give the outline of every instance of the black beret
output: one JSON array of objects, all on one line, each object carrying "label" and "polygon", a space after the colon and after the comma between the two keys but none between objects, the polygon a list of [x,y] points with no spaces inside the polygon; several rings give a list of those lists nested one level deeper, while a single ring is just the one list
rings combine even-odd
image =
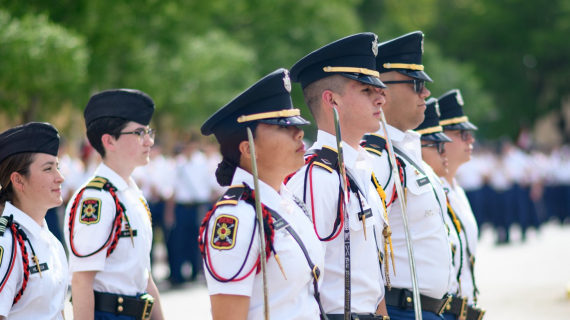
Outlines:
[{"label": "black beret", "polygon": [[353,35],[338,40],[312,52],[297,62],[291,69],[291,78],[293,82],[300,83],[303,89],[310,84],[324,78],[338,74],[357,81],[382,88],[387,88],[380,80],[376,67],[375,57],[377,52],[377,36],[373,33],[367,32]]},{"label": "black beret", "polygon": [[453,89],[443,95],[438,99],[441,113],[440,124],[446,130],[477,130],[477,127],[468,121],[468,117],[464,113],[463,108],[464,102],[460,92],[458,89]]},{"label": "black beret", "polygon": [[112,117],[120,118],[138,123],[144,125],[148,125],[154,112],[155,106],[154,102],[151,97],[142,91],[129,89],[114,89],[104,91],[96,94],[91,97],[84,111],[85,122],[87,127],[93,120],[101,118]]},{"label": "black beret", "polygon": [[269,74],[247,89],[211,116],[201,127],[201,133],[206,136],[214,134],[219,144],[233,133],[249,125],[254,121],[278,125],[293,126],[310,124],[310,122],[301,117],[299,109],[293,109],[293,106],[290,94],[291,88],[291,83],[288,70],[281,68]]},{"label": "black beret", "polygon": [[418,79],[433,82],[433,81],[423,70],[422,60],[424,39],[424,34],[420,31],[416,31],[382,43],[378,44],[378,53],[376,59],[376,66],[379,73],[385,73],[393,71]]},{"label": "black beret", "polygon": [[12,128],[0,133],[0,163],[10,156],[16,154],[29,152],[36,153],[44,153],[57,156],[59,147],[59,137],[57,129],[52,125],[48,123],[32,122]]},{"label": "black beret", "polygon": [[421,140],[443,142],[452,142],[453,140],[448,137],[444,132],[443,134],[443,129],[439,123],[440,110],[439,109],[438,100],[434,98],[430,98],[426,103],[425,117],[423,122],[413,131],[415,131],[421,134]]}]

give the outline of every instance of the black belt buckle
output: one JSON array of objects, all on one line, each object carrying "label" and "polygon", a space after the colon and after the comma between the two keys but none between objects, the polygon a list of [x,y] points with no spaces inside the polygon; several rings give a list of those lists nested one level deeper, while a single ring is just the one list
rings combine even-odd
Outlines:
[{"label": "black belt buckle", "polygon": [[145,301],[145,303],[142,314],[141,318],[142,320],[146,320],[150,319],[152,312],[154,304],[154,298],[148,293],[141,296],[140,299]]},{"label": "black belt buckle", "polygon": [[[444,297],[445,301],[441,307],[438,313],[438,315],[442,315],[445,310],[446,310],[446,306],[451,302],[452,298],[452,296],[451,295],[447,295]],[[466,303],[465,304],[466,306]],[[463,307],[462,308],[463,310]]]}]

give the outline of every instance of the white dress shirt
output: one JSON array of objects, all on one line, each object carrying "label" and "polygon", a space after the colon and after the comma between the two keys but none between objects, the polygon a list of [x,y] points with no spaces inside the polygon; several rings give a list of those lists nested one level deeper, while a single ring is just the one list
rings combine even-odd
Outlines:
[{"label": "white dress shirt", "polygon": [[181,204],[204,203],[208,203],[211,199],[213,190],[212,185],[213,182],[209,174],[208,163],[207,159],[203,153],[199,151],[194,151],[189,158],[180,158],[175,172],[175,188],[174,195],[176,202]]},{"label": "white dress shirt", "polygon": [[[469,245],[469,249],[472,256],[475,257],[478,237],[478,226],[465,193],[461,187],[454,180],[452,185],[445,178],[441,178],[444,184],[444,188],[449,191],[447,193],[451,206],[458,217],[462,224],[462,230],[461,234],[462,238],[463,264],[460,277],[461,287],[461,296],[468,298],[468,304],[474,304],[474,291],[473,280],[470,265],[469,257],[467,253],[467,244]],[[457,271],[460,253],[457,251],[455,258],[455,266]],[[453,227],[451,224],[449,228]]]},{"label": "white dress shirt", "polygon": [[[88,257],[78,257],[74,255],[70,247],[69,221],[71,208],[77,194],[73,196],[66,209],[64,228],[64,235],[69,254],[69,270],[72,277],[74,272],[85,271],[97,271],[93,284],[93,289],[102,292],[134,296],[146,292],[150,270],[150,252],[152,241],[152,231],[149,211],[144,197],[132,178],[127,182],[105,164],[101,164],[94,175],[106,178],[116,187],[119,200],[126,208],[125,212],[135,235],[133,237],[134,245],[130,238],[126,222],[123,218],[120,237],[116,249],[106,258],[108,246],[96,254]],[[108,238],[114,224],[116,208],[114,200],[110,193],[104,190],[86,189],[83,194],[79,203],[75,217],[73,245],[78,254],[83,255],[89,254],[100,248]],[[87,224],[81,221],[83,201],[89,198],[99,200],[101,204],[99,222]]]},{"label": "white dress shirt", "polygon": [[[267,264],[267,282],[269,305],[271,319],[289,319],[310,320],[319,319],[320,312],[314,295],[312,271],[300,246],[286,229],[282,228],[274,233],[274,247],[280,258],[287,279],[286,281],[272,253]],[[209,258],[214,271],[221,277],[228,278],[237,273],[245,260],[245,265],[237,277],[242,277],[250,271],[259,257],[259,238],[257,228],[252,238],[256,217],[254,206],[240,200],[236,206],[228,205],[220,206],[212,215],[205,241],[209,247]],[[259,184],[262,203],[269,208],[278,212],[296,232],[304,244],[312,261],[321,271],[321,284],[324,261],[324,253],[314,232],[310,220],[295,202],[292,194],[282,183],[279,193],[261,180]],[[254,272],[241,281],[229,282],[220,282],[205,270],[210,295],[223,294],[249,296],[250,300],[249,310],[247,319],[263,319],[263,289],[262,274]],[[235,235],[232,248],[224,249],[216,249],[212,246],[216,219],[224,215],[237,220],[235,229],[230,229]],[[253,175],[238,167],[233,178],[232,185],[246,184],[253,189]],[[251,248],[247,254],[251,243]]]},{"label": "white dress shirt", "polygon": [[[24,231],[28,237],[39,260],[41,275],[37,271],[37,266],[32,258],[33,254],[29,244],[25,241],[28,258],[28,264],[31,269],[26,289],[18,302],[12,306],[14,298],[22,287],[24,273],[22,260],[21,249],[17,243],[15,247],[16,253],[11,273],[5,284],[0,296],[0,315],[12,320],[26,320],[30,319],[47,320],[63,319],[62,315],[69,282],[65,252],[61,244],[48,229],[47,224],[44,219],[42,226],[38,225],[32,218],[14,206],[10,202],[6,202],[2,216],[7,217],[11,215]],[[0,246],[2,253],[0,260],[0,277],[4,277],[8,272],[13,246],[13,236],[10,230],[6,229],[4,236],[0,238]]]},{"label": "white dress shirt", "polygon": [[[435,186],[441,185],[440,180],[428,174],[433,171],[422,161],[420,135],[412,131],[403,132],[389,125],[387,129],[392,144],[403,152],[427,173],[430,183],[424,183],[426,176],[405,160],[406,165],[405,169],[407,180],[407,212],[417,272],[419,290],[421,294],[434,298],[440,299],[448,292],[453,274],[453,268],[447,228],[444,222],[443,214],[446,207],[445,197],[442,190],[437,192],[437,199],[431,184]],[[400,204],[397,198],[388,208],[388,214],[392,235],[392,239],[395,257],[396,275],[390,275],[392,287],[412,290],[412,282],[410,274],[406,242]],[[395,178],[390,176],[390,169],[387,152],[383,152],[381,156],[373,154],[376,159],[374,163],[374,172],[380,184],[385,187],[388,203],[391,199],[395,185]],[[376,134],[385,135],[381,128]],[[389,184],[385,186],[390,178]]]},{"label": "white dress shirt", "polygon": [[[344,159],[346,168],[352,172],[365,195],[362,196],[364,210],[371,208],[373,216],[366,219],[367,240],[365,241],[362,221],[358,217],[361,209],[357,196],[350,192],[348,206],[350,233],[351,273],[351,312],[356,313],[374,313],[384,296],[384,281],[378,258],[378,248],[383,251],[383,246],[377,246],[374,237],[374,228],[380,243],[382,235],[381,231],[386,224],[382,204],[371,180],[373,158],[361,146],[356,150],[343,142]],[[333,230],[334,222],[337,216],[340,180],[337,172],[330,172],[314,165],[312,172],[314,203],[311,200],[310,182],[305,188],[304,179],[307,166],[303,166],[287,184],[288,188],[302,200],[304,190],[307,207],[310,213],[314,204],[314,224],[321,238],[328,236]],[[325,269],[321,295],[324,310],[328,314],[340,314],[344,313],[345,264],[344,237],[342,229],[339,236],[330,241],[321,243],[325,251]],[[324,145],[336,150],[336,137],[323,131],[318,131],[318,137],[311,149],[321,149]]]}]

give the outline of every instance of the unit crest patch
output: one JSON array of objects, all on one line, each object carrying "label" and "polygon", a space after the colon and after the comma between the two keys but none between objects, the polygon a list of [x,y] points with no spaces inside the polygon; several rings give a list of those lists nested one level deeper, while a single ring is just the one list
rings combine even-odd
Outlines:
[{"label": "unit crest patch", "polygon": [[237,231],[238,221],[237,217],[232,216],[228,215],[220,215],[215,222],[211,239],[211,246],[216,249],[221,250],[227,250],[232,249],[235,245]]},{"label": "unit crest patch", "polygon": [[96,198],[87,198],[82,201],[81,207],[81,211],[80,222],[87,225],[94,224],[98,223],[100,221],[101,207],[101,200]]}]

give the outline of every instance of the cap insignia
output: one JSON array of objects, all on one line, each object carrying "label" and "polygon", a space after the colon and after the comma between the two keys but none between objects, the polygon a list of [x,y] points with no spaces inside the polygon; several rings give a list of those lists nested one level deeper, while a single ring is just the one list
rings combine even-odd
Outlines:
[{"label": "cap insignia", "polygon": [[424,39],[425,35],[423,33],[422,35],[421,46],[421,51],[423,55],[424,52]]},{"label": "cap insignia", "polygon": [[462,106],[464,105],[464,102],[461,94],[460,91],[456,91],[456,100],[459,105]]},{"label": "cap insignia", "polygon": [[288,70],[286,70],[285,69],[284,74],[285,75],[283,79],[285,89],[290,93],[292,88]]},{"label": "cap insignia", "polygon": [[372,43],[372,50],[374,54],[375,58],[377,56],[378,52],[378,37],[375,33],[374,35],[374,39]]}]

